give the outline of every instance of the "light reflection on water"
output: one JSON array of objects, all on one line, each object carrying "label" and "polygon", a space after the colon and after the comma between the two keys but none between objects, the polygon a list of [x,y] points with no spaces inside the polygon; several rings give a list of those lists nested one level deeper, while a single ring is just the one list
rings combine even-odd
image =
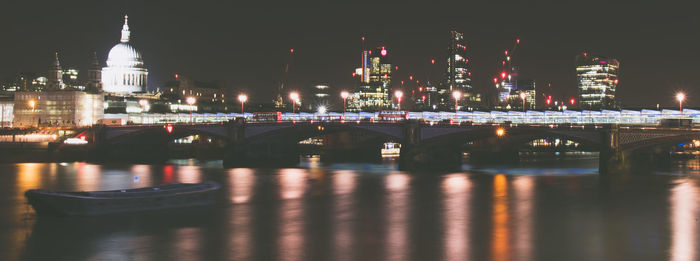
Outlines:
[{"label": "light reflection on water", "polygon": [[[198,166],[187,164],[104,166],[81,163],[56,164],[42,163],[3,165],[0,180],[0,225],[0,260],[44,260],[56,257],[77,260],[362,260],[561,260],[562,254],[594,259],[624,259],[628,257],[680,260],[695,260],[698,256],[699,180],[689,176],[645,175],[605,178],[594,175],[518,175],[517,171],[488,174],[472,171],[452,173],[410,173],[391,170],[394,165],[358,164],[350,169],[343,170],[317,164],[313,169],[223,169]],[[28,189],[85,190],[139,187],[172,182],[198,182],[212,179],[223,184],[222,201],[214,210],[169,214],[140,215],[124,217],[37,219],[24,203],[23,193]]]},{"label": "light reflection on water", "polygon": [[698,228],[697,224],[698,220],[698,200],[700,196],[695,180],[687,180],[683,179],[673,188],[670,196],[671,212],[671,231],[673,231],[671,241],[671,260],[676,261],[684,261],[697,260],[697,234]]}]

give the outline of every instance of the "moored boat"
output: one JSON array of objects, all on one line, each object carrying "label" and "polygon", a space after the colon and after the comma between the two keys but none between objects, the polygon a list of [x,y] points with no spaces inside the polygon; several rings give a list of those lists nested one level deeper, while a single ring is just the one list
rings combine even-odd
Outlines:
[{"label": "moored boat", "polygon": [[57,215],[62,216],[87,216],[129,212],[134,212],[203,206],[215,204],[215,194],[220,188],[220,184],[210,181],[200,183],[174,183],[150,187],[130,189],[102,191],[91,191],[69,192],[51,191],[39,189],[33,189],[25,192],[25,196],[39,216]]}]

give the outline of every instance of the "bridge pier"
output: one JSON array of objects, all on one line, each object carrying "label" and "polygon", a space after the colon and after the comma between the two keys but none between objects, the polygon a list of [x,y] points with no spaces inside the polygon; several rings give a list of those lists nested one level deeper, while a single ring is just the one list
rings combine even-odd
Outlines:
[{"label": "bridge pier", "polygon": [[399,159],[399,169],[408,171],[413,170],[429,170],[452,171],[457,171],[461,170],[462,162],[462,155],[461,144],[449,143],[443,143],[425,144],[421,142],[421,126],[419,122],[415,121],[407,121],[404,126],[404,139],[401,143],[401,147]]},{"label": "bridge pier", "polygon": [[452,171],[457,171],[461,170],[462,164],[462,154],[461,147],[457,145],[433,146],[409,144],[405,145],[402,144],[399,160],[399,170],[429,170]]}]

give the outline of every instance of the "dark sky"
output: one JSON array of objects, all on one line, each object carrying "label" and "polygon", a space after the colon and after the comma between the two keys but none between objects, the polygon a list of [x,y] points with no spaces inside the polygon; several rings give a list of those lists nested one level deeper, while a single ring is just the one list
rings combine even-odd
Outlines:
[{"label": "dark sky", "polygon": [[[555,4],[533,1],[515,4],[504,3],[484,5],[461,0],[459,4],[425,5],[364,3],[351,1],[341,5],[323,4],[276,5],[272,3],[246,7],[228,0],[223,3],[160,1],[53,1],[49,3],[29,1],[13,1],[0,8],[0,77],[4,79],[22,71],[45,74],[55,50],[59,50],[63,66],[86,69],[95,50],[103,63],[110,48],[119,41],[123,15],[128,13],[132,35],[132,44],[141,52],[149,72],[149,89],[154,89],[177,72],[205,81],[221,80],[228,87],[254,93],[253,99],[267,99],[280,78],[291,47],[295,49],[289,87],[302,90],[316,83],[327,83],[336,91],[352,88],[351,73],[360,63],[361,36],[367,37],[367,46],[386,45],[392,60],[400,68],[395,77],[395,84],[412,74],[422,81],[428,77],[438,79],[444,67],[448,34],[453,29],[464,33],[468,44],[474,87],[485,92],[493,92],[492,78],[498,73],[498,65],[504,49],[511,47],[516,36],[522,41],[514,58],[522,77],[536,79],[539,88],[549,82],[556,93],[568,97],[576,94],[574,56],[585,50],[591,54],[620,59],[621,71],[618,98],[627,106],[674,106],[673,95],[678,89],[687,92],[690,106],[700,106],[699,56],[700,22],[694,8],[684,4],[672,4],[660,1],[640,1],[616,4],[591,1],[578,1],[574,4]],[[439,61],[435,68],[428,67],[431,57]]]}]

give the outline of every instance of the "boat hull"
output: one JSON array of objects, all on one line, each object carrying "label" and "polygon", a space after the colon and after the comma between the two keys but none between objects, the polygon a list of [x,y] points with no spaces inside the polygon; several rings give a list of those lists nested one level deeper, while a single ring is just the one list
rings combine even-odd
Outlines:
[{"label": "boat hull", "polygon": [[[39,216],[89,216],[119,213],[138,212],[212,205],[216,202],[216,193],[221,186],[212,182],[206,185],[196,184],[180,184],[184,189],[162,190],[158,187],[144,188],[133,190],[87,192],[55,192],[43,190],[29,190],[24,194]],[[187,188],[187,185],[201,185],[197,189]]]}]

